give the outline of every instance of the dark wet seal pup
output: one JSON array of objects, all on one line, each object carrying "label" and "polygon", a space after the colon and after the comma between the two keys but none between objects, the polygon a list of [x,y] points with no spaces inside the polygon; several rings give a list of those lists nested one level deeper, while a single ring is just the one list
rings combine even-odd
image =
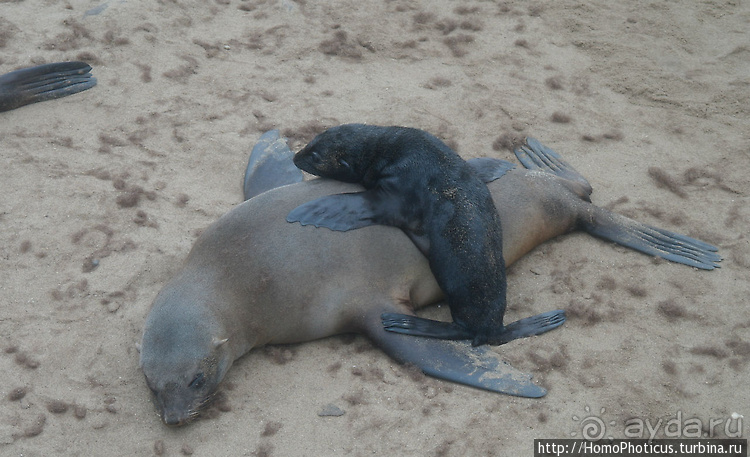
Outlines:
[{"label": "dark wet seal pup", "polygon": [[96,79],[90,74],[91,68],[87,63],[74,61],[70,62],[52,63],[14,71],[0,76],[0,112],[14,109],[29,104],[68,96],[88,89],[96,85]]},{"label": "dark wet seal pup", "polygon": [[[431,269],[446,297],[453,319],[452,323],[392,314],[382,316],[385,330],[411,335],[456,340],[471,340],[473,345],[506,343],[514,339],[540,334],[560,326],[565,321],[564,310],[552,311],[503,325],[506,306],[506,281],[501,222],[486,185],[472,167],[440,140],[426,131],[410,128],[348,124],[329,129],[316,137],[294,157],[294,164],[308,173],[345,182],[363,184],[365,191],[324,197],[299,206],[288,215],[287,221],[345,231],[376,224],[400,227],[429,259]],[[501,166],[498,171],[503,173],[507,170]]]},{"label": "dark wet seal pup", "polygon": [[[249,200],[233,209],[205,230],[193,247],[185,263],[155,299],[145,323],[140,351],[140,363],[164,424],[181,426],[198,416],[235,360],[262,345],[301,342],[347,332],[361,333],[399,362],[412,364],[430,376],[491,391],[527,397],[541,397],[547,391],[530,381],[530,376],[513,369],[486,346],[472,347],[466,342],[411,337],[383,330],[380,317],[382,313],[414,314],[416,310],[440,301],[443,296],[424,256],[401,231],[379,225],[348,232],[306,229],[283,219],[290,210],[314,197],[361,190],[360,186],[322,179],[298,183],[300,172],[291,164],[262,156],[290,152],[271,147],[277,137],[254,148],[247,171],[246,184],[263,171],[265,187],[245,186]],[[503,165],[508,172],[488,184],[503,225],[503,253],[507,267],[544,241],[578,229],[638,251],[709,271],[719,266],[720,258],[713,246],[686,236],[648,226],[589,203],[590,184],[554,152],[530,139],[528,145],[515,151],[527,170],[496,159],[471,159],[472,165]],[[278,173],[274,167],[257,167],[258,163],[279,164]]]}]

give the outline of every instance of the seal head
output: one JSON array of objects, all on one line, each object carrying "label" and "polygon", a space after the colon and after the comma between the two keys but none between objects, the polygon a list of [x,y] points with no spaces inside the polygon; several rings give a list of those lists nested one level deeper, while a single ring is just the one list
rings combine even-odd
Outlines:
[{"label": "seal head", "polygon": [[375,136],[372,126],[361,124],[348,124],[331,128],[317,136],[294,156],[294,163],[298,168],[311,174],[350,183],[356,183],[361,182],[368,171],[372,169],[371,165],[376,156],[370,150],[374,150],[372,141]]},{"label": "seal head", "polygon": [[157,297],[145,325],[141,346],[140,363],[148,386],[153,393],[157,410],[164,424],[171,426],[183,425],[198,417],[202,409],[211,402],[219,384],[231,366],[234,359],[229,342],[222,332],[216,330],[216,320],[206,313],[209,307],[196,305],[195,301],[202,301],[200,296],[188,291],[167,287]]}]

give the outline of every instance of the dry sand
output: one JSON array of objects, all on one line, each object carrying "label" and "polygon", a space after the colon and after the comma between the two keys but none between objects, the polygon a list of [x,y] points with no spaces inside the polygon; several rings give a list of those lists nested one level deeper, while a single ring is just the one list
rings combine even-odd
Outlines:
[{"label": "dry sand", "polygon": [[[94,455],[532,455],[534,439],[580,436],[587,416],[600,416],[608,436],[624,437],[628,418],[658,423],[662,435],[667,420],[722,421],[713,430],[720,437],[732,413],[744,414],[743,437],[750,435],[750,283],[750,202],[747,176],[750,169],[750,8],[747,2],[584,1],[527,2],[301,1],[11,1],[0,1],[0,72],[47,62],[81,59],[91,63],[100,84],[89,92],[0,114],[0,190],[0,345],[0,454],[9,456]],[[200,231],[241,200],[240,185],[248,152],[263,131],[278,126],[297,148],[322,128],[349,121],[422,127],[442,137],[465,157],[513,157],[505,145],[524,135],[534,136],[558,151],[594,185],[594,201],[631,217],[717,244],[725,258],[719,271],[707,272],[658,260],[576,233],[542,245],[509,270],[509,319],[524,317],[513,310],[535,302],[540,309],[567,308],[569,321],[561,330],[496,349],[516,367],[529,372],[550,391],[543,400],[518,399],[412,376],[362,337],[341,336],[299,345],[255,351],[235,363],[223,388],[228,411],[176,430],[160,424],[138,365],[136,344],[152,299],[185,257]],[[347,412],[343,416],[322,418],[316,414],[330,402]]]}]

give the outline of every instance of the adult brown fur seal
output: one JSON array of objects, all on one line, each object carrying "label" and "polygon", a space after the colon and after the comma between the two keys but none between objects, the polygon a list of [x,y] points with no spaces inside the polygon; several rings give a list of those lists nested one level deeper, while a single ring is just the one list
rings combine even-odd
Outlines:
[{"label": "adult brown fur seal", "polygon": [[96,85],[96,79],[90,74],[91,68],[87,63],[74,61],[47,64],[13,71],[0,76],[0,112],[14,109],[29,104],[63,97],[86,90]]},{"label": "adult brown fur seal", "polygon": [[[150,389],[154,392],[159,413],[167,425],[181,425],[196,417],[214,392],[234,360],[261,345],[301,342],[346,332],[363,333],[393,358],[418,366],[429,375],[489,390],[527,396],[540,396],[546,393],[525,375],[500,362],[497,354],[482,347],[472,348],[467,343],[407,336],[383,330],[380,317],[385,311],[413,315],[415,309],[440,301],[442,296],[426,259],[401,230],[380,225],[343,233],[286,223],[286,213],[311,198],[362,189],[355,185],[318,179],[269,190],[234,208],[204,231],[190,252],[184,266],[156,297],[145,323],[139,360]],[[529,170],[515,168],[488,184],[503,225],[503,251],[507,266],[549,238],[578,229],[649,254],[704,269],[719,267],[715,247],[689,237],[650,227],[589,203],[590,185],[556,154],[533,140],[515,153]]]},{"label": "adult brown fur seal", "polygon": [[[294,156],[294,164],[308,173],[345,182],[362,184],[366,191],[337,194],[312,200],[294,209],[287,217],[287,221],[344,231],[377,224],[394,226],[402,229],[424,254],[450,309],[454,321],[450,323],[390,313],[382,315],[385,330],[411,335],[456,340],[471,340],[474,346],[485,344],[500,345],[516,339],[540,334],[558,327],[565,321],[564,311],[558,310],[526,318],[506,325],[504,321],[507,284],[502,249],[502,225],[489,190],[474,168],[438,138],[423,130],[397,126],[388,127],[362,124],[346,124],[330,128],[317,136]],[[505,171],[500,160],[481,164],[480,168],[496,163]]]}]

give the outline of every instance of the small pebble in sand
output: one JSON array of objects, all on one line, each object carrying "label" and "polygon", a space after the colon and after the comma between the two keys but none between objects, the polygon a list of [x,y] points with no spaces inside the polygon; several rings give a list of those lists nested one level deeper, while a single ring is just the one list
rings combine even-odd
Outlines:
[{"label": "small pebble in sand", "polygon": [[323,417],[336,417],[344,415],[346,411],[344,411],[335,405],[331,404],[327,404],[329,405],[324,406],[322,410],[318,412],[318,416]]},{"label": "small pebble in sand", "polygon": [[85,406],[80,405],[76,405],[74,408],[74,416],[78,419],[83,419],[85,418],[87,414],[87,410]]},{"label": "small pebble in sand", "polygon": [[23,435],[28,438],[32,437],[37,436],[43,432],[44,426],[46,422],[46,417],[44,414],[40,414],[34,422],[34,423],[25,429]]},{"label": "small pebble in sand", "polygon": [[8,400],[13,401],[17,401],[23,398],[24,398],[27,393],[27,391],[26,387],[17,387],[12,390],[8,395]]},{"label": "small pebble in sand", "polygon": [[54,400],[47,403],[47,410],[54,414],[61,414],[65,413],[69,409],[69,405],[62,401],[58,400]]}]

